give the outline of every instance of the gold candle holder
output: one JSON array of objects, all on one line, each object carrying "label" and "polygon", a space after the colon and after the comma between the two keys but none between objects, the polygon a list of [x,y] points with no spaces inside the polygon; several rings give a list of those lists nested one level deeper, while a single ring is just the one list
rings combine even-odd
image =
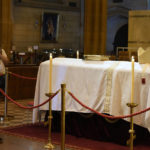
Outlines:
[{"label": "gold candle holder", "polygon": [[[53,118],[52,113],[52,103],[50,99],[49,104],[49,118],[48,116],[49,127],[48,134],[49,132],[48,137],[48,142],[44,147],[44,148],[49,149],[54,149],[55,148],[53,144],[52,143],[51,133],[52,119]],[[45,95],[50,98],[53,94],[54,93],[46,93]]]},{"label": "gold candle holder", "polygon": [[[133,150],[133,142],[136,137],[134,129],[133,116],[131,116],[130,119],[130,130],[129,131],[130,135],[130,139],[127,141],[127,145],[131,146],[130,147],[130,150]],[[134,107],[135,107],[139,104],[133,103],[127,103],[127,106],[130,107],[130,114],[133,114],[133,111]]]}]

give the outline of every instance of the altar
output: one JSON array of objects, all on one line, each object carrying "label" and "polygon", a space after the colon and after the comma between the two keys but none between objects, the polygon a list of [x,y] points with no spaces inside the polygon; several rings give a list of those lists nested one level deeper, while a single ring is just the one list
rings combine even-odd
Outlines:
[{"label": "altar", "polygon": [[[61,88],[61,84],[64,83],[66,84],[66,88],[76,96],[82,103],[95,110],[101,113],[105,113],[116,116],[121,115],[125,115],[130,114],[130,110],[126,104],[130,102],[131,92],[131,62],[125,61],[89,61],[80,59],[66,58],[53,58],[52,83],[52,92],[56,92],[57,90]],[[135,62],[135,71],[134,75],[135,79],[134,85],[134,102],[139,105],[134,109],[134,112],[137,112],[149,107],[150,107],[150,82],[149,78],[150,74],[150,64],[140,64],[137,62]],[[34,101],[34,105],[37,105],[48,99],[44,94],[49,92],[49,61],[45,61],[40,64],[38,72]],[[92,113],[90,111],[80,105],[66,92],[66,111],[69,112]],[[138,125],[146,128],[150,130],[150,111],[147,112],[134,117],[134,123]],[[52,111],[61,111],[61,93],[60,93],[52,99]],[[33,114],[33,122],[36,122],[38,118],[38,109],[34,109]],[[42,110],[48,110],[49,105],[47,104],[39,108]],[[142,78],[144,78],[146,82],[142,82]],[[129,121],[129,118],[124,120]]]}]

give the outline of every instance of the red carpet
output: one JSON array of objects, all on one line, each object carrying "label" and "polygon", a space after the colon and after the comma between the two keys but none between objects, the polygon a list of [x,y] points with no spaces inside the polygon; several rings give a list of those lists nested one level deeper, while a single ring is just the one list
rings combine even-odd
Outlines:
[{"label": "red carpet", "polygon": [[[129,150],[130,148],[126,146],[119,145],[114,143],[100,141],[96,141],[88,139],[75,137],[76,136],[66,135],[66,147],[71,148],[82,150]],[[12,127],[1,129],[0,130],[1,133],[10,134],[10,135],[19,136],[24,138],[28,138],[34,140],[43,142],[47,142],[48,136],[48,128],[43,126],[42,124],[29,124],[31,125],[27,125]],[[134,146],[134,150],[150,150],[150,138],[148,141],[144,141],[144,143],[139,143]],[[60,133],[52,133],[52,140],[53,144],[60,144],[60,137],[61,139]]]}]

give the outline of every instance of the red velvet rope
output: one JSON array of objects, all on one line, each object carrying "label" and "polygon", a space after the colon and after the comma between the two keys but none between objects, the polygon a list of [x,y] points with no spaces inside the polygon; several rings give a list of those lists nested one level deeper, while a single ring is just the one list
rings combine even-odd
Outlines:
[{"label": "red velvet rope", "polygon": [[69,95],[77,102],[82,106],[97,114],[103,117],[111,119],[116,119],[127,118],[138,115],[150,110],[150,107],[143,110],[139,112],[134,113],[129,115],[119,116],[111,116],[100,113],[93,109],[87,106],[77,99],[72,93],[68,91]]},{"label": "red velvet rope", "polygon": [[26,77],[21,75],[10,72],[7,72],[12,75],[20,78],[32,80],[36,80],[37,78],[30,77]]},{"label": "red velvet rope", "polygon": [[0,92],[9,100],[18,106],[24,109],[32,109],[37,108],[47,103],[48,102],[59,93],[60,90],[58,90],[50,97],[49,98],[49,99],[40,104],[35,106],[29,107],[24,106],[18,103],[12,99],[7,95],[6,95],[4,91],[0,88]]}]

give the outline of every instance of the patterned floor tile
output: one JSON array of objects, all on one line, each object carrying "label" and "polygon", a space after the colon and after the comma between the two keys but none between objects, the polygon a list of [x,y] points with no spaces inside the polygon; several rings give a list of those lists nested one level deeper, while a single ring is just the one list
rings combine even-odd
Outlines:
[{"label": "patterned floor tile", "polygon": [[[8,100],[7,109],[7,113],[5,108],[5,104],[4,100],[0,100],[0,128],[6,127],[19,125],[28,123],[32,123],[32,110],[24,109],[23,109],[19,107],[15,104],[9,101]],[[18,100],[15,102],[19,102],[17,103],[24,105],[22,106],[27,106],[28,102],[33,101],[33,99],[27,99],[25,100]],[[4,114],[8,115],[7,116],[7,118],[6,116],[4,120]]]}]

